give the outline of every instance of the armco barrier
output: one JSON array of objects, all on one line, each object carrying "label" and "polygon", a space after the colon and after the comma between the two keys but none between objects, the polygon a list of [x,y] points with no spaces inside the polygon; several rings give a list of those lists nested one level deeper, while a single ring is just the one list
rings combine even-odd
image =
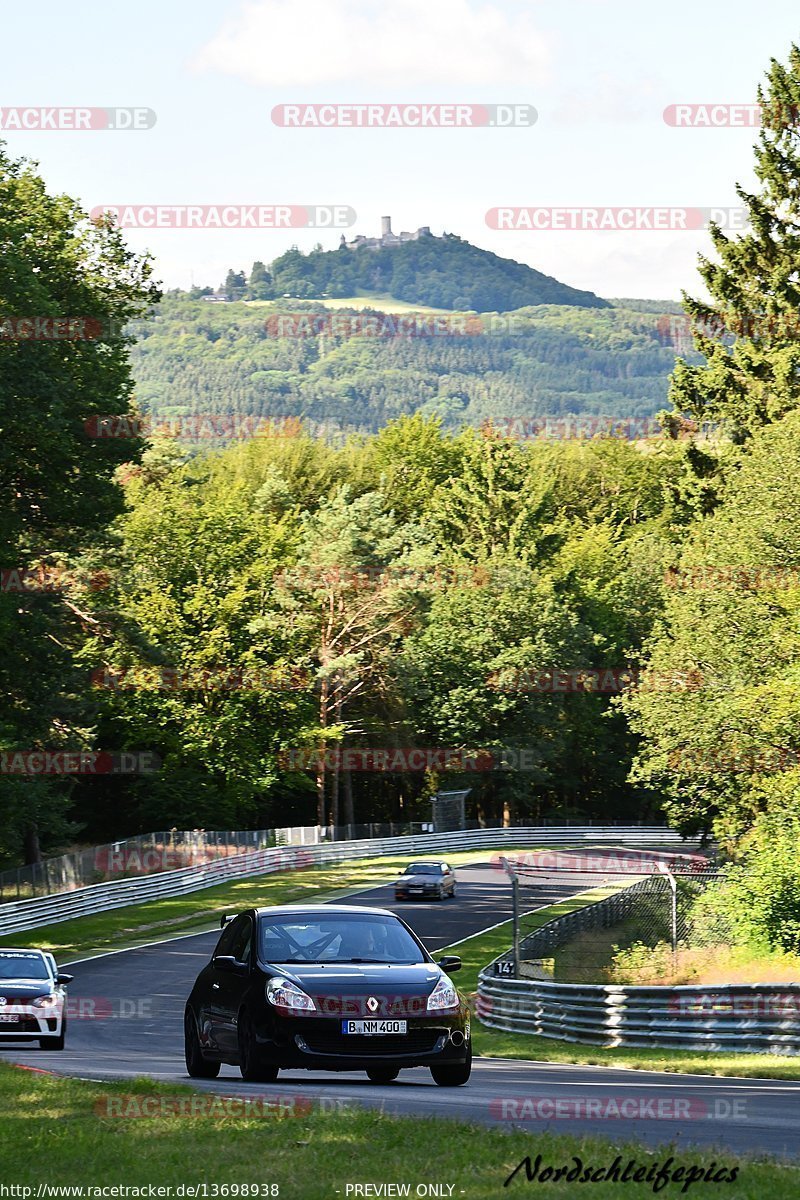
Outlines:
[{"label": "armco barrier", "polygon": [[516,980],[493,977],[488,968],[480,975],[476,1014],[483,1024],[506,1032],[526,1033],[567,1041],[615,1047],[651,1047],[800,1055],[800,984],[725,985],[713,986],[632,986],[565,984],[535,980]]},{"label": "armco barrier", "polygon": [[236,855],[205,865],[95,885],[70,891],[0,905],[0,937],[79,917],[158,898],[174,897],[236,879],[274,872],[391,854],[427,854],[461,850],[508,847],[529,848],[540,846],[603,843],[617,845],[680,845],[682,840],[676,832],[660,827],[522,827],[471,830],[438,834],[427,834],[256,850]]}]

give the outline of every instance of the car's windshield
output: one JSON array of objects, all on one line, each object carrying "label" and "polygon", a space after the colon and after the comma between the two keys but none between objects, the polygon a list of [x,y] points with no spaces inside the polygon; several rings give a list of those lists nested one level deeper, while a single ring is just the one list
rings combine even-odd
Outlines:
[{"label": "car's windshield", "polygon": [[404,874],[438,874],[442,873],[442,869],[439,864],[423,863],[410,864],[405,870]]},{"label": "car's windshield", "polygon": [[0,979],[6,980],[23,979],[45,980],[51,978],[44,959],[41,955],[33,953],[22,953],[0,952]]},{"label": "car's windshield", "polygon": [[329,917],[315,914],[300,914],[277,919],[261,919],[259,948],[261,960],[273,963],[394,963],[417,964],[426,962],[427,958],[414,939],[399,921],[391,917],[333,914]]}]

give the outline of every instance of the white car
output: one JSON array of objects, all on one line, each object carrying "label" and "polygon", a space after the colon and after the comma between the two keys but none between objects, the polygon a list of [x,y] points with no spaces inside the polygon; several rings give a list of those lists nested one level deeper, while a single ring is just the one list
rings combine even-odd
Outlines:
[{"label": "white car", "polygon": [[73,976],[59,972],[52,954],[36,949],[4,949],[0,950],[0,1044],[5,1041],[38,1041],[42,1050],[64,1050],[66,1029],[66,986],[72,981]]}]

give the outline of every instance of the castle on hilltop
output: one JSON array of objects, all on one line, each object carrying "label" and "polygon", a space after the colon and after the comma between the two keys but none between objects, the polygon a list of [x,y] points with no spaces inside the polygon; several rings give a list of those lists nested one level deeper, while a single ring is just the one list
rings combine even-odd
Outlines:
[{"label": "castle on hilltop", "polygon": [[345,235],[341,234],[340,247],[352,250],[364,247],[371,249],[396,246],[406,242],[416,241],[423,237],[432,236],[430,226],[419,227],[415,232],[404,231],[396,235],[391,228],[391,216],[383,216],[381,220],[382,232],[380,237],[369,238],[359,234],[350,242],[346,241]]}]

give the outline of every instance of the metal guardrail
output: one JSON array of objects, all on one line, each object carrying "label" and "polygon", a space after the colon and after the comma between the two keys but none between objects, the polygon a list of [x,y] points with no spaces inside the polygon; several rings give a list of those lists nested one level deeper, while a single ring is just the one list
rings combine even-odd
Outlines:
[{"label": "metal guardrail", "polygon": [[[497,974],[496,964],[514,964],[511,950],[501,955],[480,972],[476,1008],[478,1018],[484,1025],[508,1032],[527,1033],[553,1039],[613,1047],[651,1047],[800,1055],[800,984],[664,985],[567,984],[539,978],[511,978]],[[650,877],[598,902],[555,919],[525,937],[520,949],[531,963],[569,940],[580,930],[609,926],[626,917],[638,904],[643,894],[666,882]]]},{"label": "metal guardrail", "polygon": [[204,865],[104,883],[65,892],[0,905],[0,936],[21,932],[116,908],[160,898],[174,897],[236,879],[274,872],[391,854],[415,854],[501,847],[524,847],[597,842],[636,845],[680,845],[682,840],[677,832],[659,826],[607,827],[522,827],[470,830],[438,834],[434,833],[343,842],[332,842],[257,850],[229,856]]},{"label": "metal guardrail", "polygon": [[[36,863],[0,870],[0,903],[58,893],[118,879],[206,865],[215,860],[255,849],[421,834],[435,827],[424,821],[374,822],[333,826],[300,826],[255,830],[172,830],[147,833],[46,858]],[[468,821],[462,828],[472,829],[501,826],[501,822],[482,823]],[[544,825],[582,825],[579,821],[544,821]],[[440,833],[451,827],[444,825],[439,827]]]},{"label": "metal guardrail", "polygon": [[653,1047],[800,1055],[800,984],[772,984],[701,986],[630,986],[562,984],[537,980],[494,979],[486,970],[480,974],[476,1014],[483,1024],[501,1030],[608,1047]]}]

